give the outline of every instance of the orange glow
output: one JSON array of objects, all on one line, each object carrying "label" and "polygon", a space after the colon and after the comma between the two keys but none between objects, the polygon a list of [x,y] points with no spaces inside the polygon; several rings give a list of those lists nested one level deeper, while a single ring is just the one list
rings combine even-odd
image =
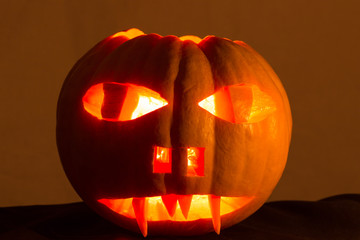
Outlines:
[{"label": "orange glow", "polygon": [[202,41],[202,39],[196,36],[190,35],[184,35],[186,36],[182,36],[178,38],[183,41],[188,40],[189,40],[197,44]]},{"label": "orange glow", "polygon": [[262,91],[256,86],[254,86],[253,89],[253,101],[251,111],[248,120],[249,123],[256,122],[260,121],[266,118],[268,115],[276,110],[276,105],[272,98],[269,95]]},{"label": "orange glow", "polygon": [[128,83],[125,84],[113,82],[106,83],[102,83],[94,85],[87,91],[82,100],[83,102],[84,108],[87,112],[101,120],[114,121],[129,121],[140,117],[167,105],[167,101],[161,97],[158,93],[148,88]]},{"label": "orange glow", "polygon": [[224,120],[235,123],[233,107],[232,104],[229,91],[229,87],[224,87],[217,91],[212,95],[208,97],[201,101],[198,105],[212,114]]},{"label": "orange glow", "polygon": [[[192,196],[187,217],[185,219],[179,204],[176,205],[175,213],[171,217],[162,199],[162,196],[147,197],[143,198],[147,205],[146,213],[145,214],[147,221],[162,221],[166,220],[177,221],[192,221],[200,219],[212,219],[211,206],[213,202],[215,195],[187,195]],[[105,205],[115,212],[129,218],[136,218],[132,203],[134,198],[126,198],[124,199],[100,199],[97,201]],[[241,196],[243,197],[217,197],[220,204],[220,216],[233,212],[247,205],[254,197]],[[178,200],[182,195],[170,194]]]},{"label": "orange glow", "polygon": [[171,148],[160,147],[156,146],[154,150],[153,165],[153,173],[171,173]]},{"label": "orange glow", "polygon": [[145,238],[147,235],[147,217],[146,213],[148,212],[147,209],[148,201],[144,198],[133,198],[132,203],[133,208],[139,228]]},{"label": "orange glow", "polygon": [[209,204],[211,211],[213,225],[214,229],[217,234],[220,234],[221,224],[220,205],[221,207],[221,198],[220,196],[210,195],[209,198]]},{"label": "orange glow", "polygon": [[164,205],[165,206],[170,217],[173,217],[175,213],[178,199],[178,196],[175,194],[168,194],[166,195],[162,195],[161,198]]},{"label": "orange glow", "polygon": [[200,107],[206,110],[211,113],[211,114],[216,116],[215,103],[215,94],[214,94],[204,99],[200,102],[198,104]]},{"label": "orange glow", "polygon": [[101,119],[101,107],[103,103],[104,97],[103,86],[102,84],[98,84],[93,86],[92,86],[86,93],[82,99],[83,105],[85,110],[92,115],[97,117],[97,118]]},{"label": "orange glow", "polygon": [[130,28],[132,29],[127,29],[129,30],[119,32],[112,35],[111,38],[122,37],[120,36],[127,37],[129,39],[131,39],[141,35],[145,35],[144,34],[141,30],[134,28]]},{"label": "orange glow", "polygon": [[138,226],[144,237],[147,236],[147,227],[149,221],[173,221],[177,222],[194,221],[200,219],[212,219],[214,231],[218,234],[220,234],[221,224],[221,216],[239,210],[248,204],[255,198],[246,196],[240,197],[223,197],[212,195],[186,195],[168,194],[168,195],[149,197],[136,198],[116,199],[100,199],[97,201],[103,204],[116,213],[132,219],[136,219]]},{"label": "orange glow", "polygon": [[255,85],[247,85],[239,84],[222,88],[213,94],[199,102],[198,105],[215,116],[227,121],[234,123],[245,123],[243,122],[251,123],[260,121],[266,118],[271,113],[277,109],[275,103],[269,95],[262,91]]},{"label": "orange glow", "polygon": [[119,121],[126,121],[135,119],[160,108],[168,104],[166,100],[162,98],[159,94],[154,91],[144,87],[135,85],[129,84],[127,94],[124,101],[119,119]]},{"label": "orange glow", "polygon": [[188,147],[187,150],[187,176],[204,176],[204,148],[192,147]]}]

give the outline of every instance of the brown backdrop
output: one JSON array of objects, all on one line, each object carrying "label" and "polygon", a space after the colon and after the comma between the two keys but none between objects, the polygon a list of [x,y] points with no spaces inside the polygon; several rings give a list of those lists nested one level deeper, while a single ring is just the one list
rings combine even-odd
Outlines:
[{"label": "brown backdrop", "polygon": [[145,0],[141,1],[133,0],[69,1],[28,0],[2,1],[0,11],[0,72],[1,76],[0,97],[0,206],[31,204],[64,203],[79,200],[65,176],[58,157],[55,140],[55,115],[57,98],[64,78],[77,59],[102,38],[121,30],[136,27],[147,33],[155,32],[164,35],[182,35],[193,34],[202,37],[210,34],[244,41],[251,45],[267,59],[282,80],[290,100],[294,120],[293,137],[287,166],[280,182],[270,200],[287,199],[312,200],[340,193],[360,193],[360,160],[359,156],[360,126],[360,4],[354,0],[325,1],[301,0],[297,1],[195,0]]}]

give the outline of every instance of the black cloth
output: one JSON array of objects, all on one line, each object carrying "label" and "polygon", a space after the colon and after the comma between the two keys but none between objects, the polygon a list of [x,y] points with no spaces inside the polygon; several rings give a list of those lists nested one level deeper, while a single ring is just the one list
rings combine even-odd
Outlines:
[{"label": "black cloth", "polygon": [[[336,196],[313,202],[307,201],[280,201],[267,203],[254,214],[245,220],[227,229],[223,229],[218,237],[215,233],[192,237],[147,237],[147,239],[202,239],[210,240],[215,239],[226,240],[230,239],[249,240],[299,240],[303,239],[346,240],[360,240],[360,194],[347,194]],[[0,239],[30,240],[35,239],[80,239],[123,240],[144,239],[140,235],[125,230],[103,219],[92,211],[83,203],[75,203],[71,204],[15,207],[0,208]]]}]

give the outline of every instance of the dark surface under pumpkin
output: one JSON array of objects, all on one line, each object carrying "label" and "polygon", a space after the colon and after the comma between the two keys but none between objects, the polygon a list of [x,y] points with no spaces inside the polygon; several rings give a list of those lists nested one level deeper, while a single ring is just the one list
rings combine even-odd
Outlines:
[{"label": "dark surface under pumpkin", "polygon": [[[82,199],[99,214],[119,225],[134,231],[141,231],[142,235],[153,234],[182,235],[196,235],[228,227],[244,219],[257,210],[271,194],[283,171],[286,161],[291,132],[291,114],[286,94],[279,79],[264,59],[245,43],[211,36],[202,39],[195,37],[160,36],[156,34],[144,34],[135,28],[106,38],[80,59],[70,72],[64,83],[59,97],[57,115],[57,141],[60,157],[66,173],[73,186]],[[151,110],[139,110],[138,106],[145,95]]]},{"label": "dark surface under pumpkin", "polygon": [[[222,230],[221,236],[211,233],[201,236],[189,237],[185,239],[210,240],[216,239],[277,240],[360,240],[360,194],[349,194],[331,197],[323,200],[314,202],[306,201],[279,201],[266,203],[254,214],[245,220],[229,228]],[[54,239],[62,239],[75,240],[79,239],[96,240],[127,240],[144,239],[137,234],[127,231],[101,218],[83,203],[72,203],[74,204],[0,208],[0,239],[4,240],[25,239],[39,240]],[[160,240],[171,239],[180,240],[184,237],[148,237],[148,239]]]}]

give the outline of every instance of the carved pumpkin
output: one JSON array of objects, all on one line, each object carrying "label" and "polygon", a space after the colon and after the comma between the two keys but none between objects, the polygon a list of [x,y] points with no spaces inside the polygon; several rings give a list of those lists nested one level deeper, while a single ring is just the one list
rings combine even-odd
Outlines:
[{"label": "carved pumpkin", "polygon": [[228,227],[246,218],[258,209],[268,198],[282,174],[286,162],[291,132],[291,114],[286,94],[277,76],[263,58],[245,43],[211,36],[202,39],[192,36],[177,37],[143,33],[135,28],[111,36],[100,42],[81,58],[67,76],[59,96],[57,114],[57,144],[63,167],[74,188],[83,200],[100,215],[125,228],[147,235],[194,235],[214,231],[220,234],[220,229]]}]

